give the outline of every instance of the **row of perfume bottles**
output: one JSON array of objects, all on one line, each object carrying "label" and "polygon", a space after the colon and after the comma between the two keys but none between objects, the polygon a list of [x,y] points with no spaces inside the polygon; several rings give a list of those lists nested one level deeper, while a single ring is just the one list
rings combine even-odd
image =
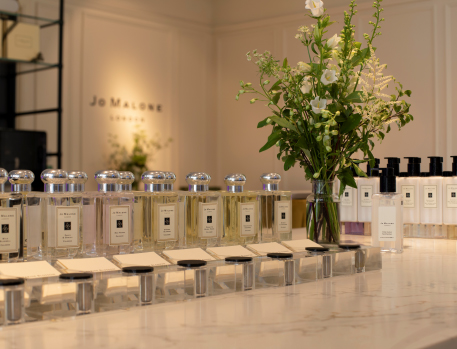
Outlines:
[{"label": "row of perfume bottles", "polygon": [[[19,170],[8,172],[0,169],[0,182],[2,188],[0,214],[2,233],[0,237],[0,261],[44,260],[53,261],[60,258],[92,257],[180,248],[207,247],[290,240],[292,236],[291,192],[279,191],[280,175],[267,172],[260,177],[264,189],[260,191],[243,191],[246,177],[241,174],[232,174],[225,177],[226,191],[208,191],[210,176],[204,173],[190,173],[186,178],[190,191],[173,192],[173,184],[177,178],[172,172],[149,171],[143,174],[144,191],[132,191],[132,184],[135,179],[131,172],[99,171],[94,175],[98,185],[98,192],[85,192],[85,184],[88,178],[86,173],[78,171],[68,173],[62,170],[45,170],[40,176],[45,185],[44,193],[30,191],[34,176],[31,171]],[[3,192],[4,184],[8,179],[12,186],[11,193]]]}]

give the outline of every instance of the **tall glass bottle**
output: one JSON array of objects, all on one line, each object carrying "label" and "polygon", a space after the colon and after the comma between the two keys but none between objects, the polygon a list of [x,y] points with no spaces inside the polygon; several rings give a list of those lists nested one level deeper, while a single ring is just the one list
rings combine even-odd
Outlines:
[{"label": "tall glass bottle", "polygon": [[208,186],[211,178],[208,174],[201,172],[189,173],[185,178],[189,186],[189,192],[182,192],[179,198],[179,208],[180,222],[179,226],[180,236],[180,246],[186,248],[194,248],[198,247],[202,248],[213,247],[219,244],[221,236],[221,200],[220,193],[215,191],[209,191]]},{"label": "tall glass bottle", "polygon": [[[363,235],[371,235],[372,209],[372,200],[373,194],[379,193],[379,171],[371,169],[369,163],[367,165],[367,177],[359,177],[357,184],[359,196],[358,197],[358,210],[357,214],[358,222],[363,222]],[[375,159],[375,164],[377,160],[378,167],[379,165],[379,159]]]},{"label": "tall glass bottle", "polygon": [[399,253],[403,252],[403,217],[402,194],[396,192],[396,178],[392,167],[381,169],[380,186],[380,194],[373,194],[372,217],[372,245],[375,247],[380,247],[382,252],[390,252]]},{"label": "tall glass bottle", "polygon": [[144,183],[145,207],[144,240],[146,249],[149,250],[159,251],[178,248],[179,243],[178,234],[179,215],[178,208],[178,193],[171,190],[165,190],[165,185],[171,185],[172,189],[174,180],[170,177],[170,173],[166,173],[158,171],[147,171],[142,174],[142,182]]},{"label": "tall glass bottle", "polygon": [[22,197],[21,193],[4,193],[4,187],[5,183],[8,179],[8,172],[4,169],[0,167],[0,225],[1,229],[0,240],[0,262],[3,263],[23,261],[23,254],[21,249],[23,238],[23,223],[22,214],[23,210]]},{"label": "tall glass bottle", "polygon": [[164,172],[165,176],[164,191],[174,191],[174,184],[176,180],[176,175],[172,172],[166,171]]},{"label": "tall glass bottle", "polygon": [[420,176],[421,158],[417,157],[405,157],[408,161],[408,172],[400,175],[400,181],[397,180],[398,189],[403,195],[403,208],[404,230],[404,236],[413,237],[419,236],[420,218],[420,183],[421,179]]},{"label": "tall glass bottle", "polygon": [[119,172],[113,170],[97,171],[94,178],[98,184],[99,195],[96,196],[96,213],[97,235],[97,252],[99,256],[111,257],[118,254],[126,254],[131,253],[133,242],[133,223],[132,225],[134,199],[133,194],[128,192],[118,192],[119,185],[118,182],[120,178]]},{"label": "tall glass bottle", "polygon": [[258,200],[258,193],[249,191],[244,192],[243,187],[246,182],[246,177],[242,174],[229,174],[224,178],[224,182],[227,187],[227,191],[221,191],[222,201],[222,226],[223,230],[222,234],[221,245],[244,245],[258,242],[259,220],[258,213],[259,209]]},{"label": "tall glass bottle", "polygon": [[260,242],[276,242],[290,240],[292,239],[292,212],[291,191],[279,191],[279,184],[281,180],[281,176],[276,173],[265,173],[260,176],[260,180],[263,185],[263,190],[259,192],[259,208],[260,230]]},{"label": "tall glass bottle", "polygon": [[46,169],[41,174],[41,179],[44,183],[45,201],[43,208],[45,212],[44,228],[44,239],[43,244],[47,249],[46,259],[51,263],[58,259],[74,258],[80,250],[81,246],[81,196],[73,193],[69,194],[66,187],[68,179],[68,173],[60,169]]},{"label": "tall glass bottle", "polygon": [[443,172],[443,223],[449,239],[457,239],[457,156],[451,156],[453,159],[452,167],[452,171],[447,171]]},{"label": "tall glass bottle", "polygon": [[[358,188],[354,188],[346,185],[345,189],[340,198],[340,218],[342,229],[342,234],[363,235],[363,223],[358,223]],[[358,187],[358,183],[359,178],[357,174],[353,171],[354,179]],[[339,186],[338,188],[338,195],[339,193]]]},{"label": "tall glass bottle", "polygon": [[42,243],[44,231],[43,223],[44,223],[42,206],[44,202],[44,197],[42,193],[35,192],[31,192],[31,185],[35,178],[33,172],[26,170],[14,170],[9,172],[9,181],[11,184],[11,193],[22,194],[22,201],[23,205],[22,209],[23,223],[23,238],[20,242],[20,257],[27,261],[42,260],[46,252]]}]

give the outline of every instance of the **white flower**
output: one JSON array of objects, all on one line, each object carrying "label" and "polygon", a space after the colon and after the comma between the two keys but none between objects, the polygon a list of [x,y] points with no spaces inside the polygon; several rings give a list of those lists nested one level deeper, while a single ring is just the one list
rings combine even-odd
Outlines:
[{"label": "white flower", "polygon": [[340,61],[339,60],[339,51],[337,50],[332,50],[331,55],[332,55],[332,59],[336,62]]},{"label": "white flower", "polygon": [[311,102],[312,109],[315,114],[321,114],[323,108],[324,109],[325,109],[327,104],[327,100],[325,99],[320,99],[318,96],[313,100]]},{"label": "white flower", "polygon": [[303,94],[306,94],[310,92],[312,88],[312,84],[310,83],[308,79],[307,79],[303,81],[303,86],[302,84],[301,90]]},{"label": "white flower", "polygon": [[315,17],[319,17],[324,13],[323,2],[320,0],[306,0],[306,7],[304,8],[311,10],[313,16]]},{"label": "white flower", "polygon": [[335,70],[329,69],[331,70],[327,69],[323,72],[321,79],[321,81],[324,85],[328,85],[338,80],[337,79],[337,78]]},{"label": "white flower", "polygon": [[341,40],[341,38],[337,36],[337,34],[331,37],[331,38],[327,40],[327,46],[331,49],[332,49],[336,48]]},{"label": "white flower", "polygon": [[301,72],[307,73],[311,71],[311,66],[308,64],[304,62],[301,61],[297,63],[298,70],[303,71]]}]

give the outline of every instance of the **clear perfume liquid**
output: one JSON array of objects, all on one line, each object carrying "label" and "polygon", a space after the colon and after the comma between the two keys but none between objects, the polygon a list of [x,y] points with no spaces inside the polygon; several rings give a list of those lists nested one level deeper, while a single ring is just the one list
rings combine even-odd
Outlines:
[{"label": "clear perfume liquid", "polygon": [[358,193],[357,208],[357,218],[358,222],[367,222],[371,223],[372,219],[372,198],[373,194],[379,193],[379,177],[361,177],[357,179],[357,189]]},{"label": "clear perfume liquid", "polygon": [[77,256],[81,249],[82,219],[82,195],[75,193],[54,193],[46,195],[44,208],[46,212],[46,219],[44,222],[44,237],[43,246],[47,246],[47,260],[52,262],[58,259],[64,259],[73,258]]},{"label": "clear perfume liquid", "polygon": [[260,241],[263,242],[276,242],[290,240],[292,239],[292,211],[291,192],[287,191],[259,191]]},{"label": "clear perfume liquid", "polygon": [[46,256],[46,246],[44,245],[45,239],[45,230],[44,223],[46,219],[46,210],[43,208],[45,203],[45,196],[43,193],[31,192],[20,192],[23,196],[23,211],[24,233],[23,246],[24,260],[30,261],[37,260],[43,260]]},{"label": "clear perfume liquid", "polygon": [[96,219],[97,215],[97,209],[101,215],[101,197],[99,192],[84,192],[82,195],[82,234],[81,253],[82,257],[94,257],[101,256],[102,252],[101,249],[103,237],[101,227],[101,221]]},{"label": "clear perfume liquid", "polygon": [[202,192],[185,192],[179,198],[180,221],[183,221],[179,228],[181,237],[180,245],[184,248],[204,248],[217,246],[220,242],[221,230],[220,218],[221,202],[220,192],[204,191]]},{"label": "clear perfume liquid", "polygon": [[382,193],[373,195],[372,218],[372,245],[375,247],[380,247],[382,252],[403,253],[403,217],[402,194],[394,193]]},{"label": "clear perfume liquid", "polygon": [[443,177],[437,176],[431,177],[420,178],[420,218],[421,224],[426,225],[441,225],[443,222]]},{"label": "clear perfume liquid", "polygon": [[147,234],[145,221],[146,215],[145,211],[146,209],[145,205],[147,200],[144,192],[138,192],[134,192],[133,217],[134,226],[133,239],[133,252],[143,252],[148,251],[152,249],[151,240],[147,241],[148,234]]},{"label": "clear perfume liquid", "polygon": [[259,222],[258,212],[259,208],[258,194],[254,192],[243,192],[235,193],[224,191],[221,192],[222,200],[222,230],[221,245],[225,246],[253,244],[258,242]]},{"label": "clear perfume liquid", "polygon": [[21,194],[15,193],[5,193],[0,195],[0,263],[4,263],[22,261],[23,257],[22,249],[23,247],[23,203],[22,205],[23,198]]},{"label": "clear perfume liquid", "polygon": [[147,234],[147,245],[149,250],[160,251],[179,248],[179,239],[178,235],[179,227],[179,214],[178,203],[179,195],[175,192],[154,192],[152,193],[147,193],[146,200],[146,220],[145,224],[147,228],[144,233]]}]

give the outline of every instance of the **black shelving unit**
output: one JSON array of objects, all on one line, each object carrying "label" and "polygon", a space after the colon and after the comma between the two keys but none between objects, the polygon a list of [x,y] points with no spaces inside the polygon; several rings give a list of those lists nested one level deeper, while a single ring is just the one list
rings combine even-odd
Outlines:
[{"label": "black shelving unit", "polygon": [[[11,13],[0,11],[0,18],[6,20],[20,21],[22,19],[34,20],[40,23],[40,29],[58,26],[58,63],[47,63],[39,61],[34,62],[2,58],[0,56],[0,75],[5,79],[3,84],[0,88],[0,98],[2,102],[0,113],[0,127],[12,129],[16,129],[16,118],[27,115],[31,115],[47,113],[57,113],[57,152],[53,153],[47,153],[47,157],[57,157],[57,167],[62,168],[62,89],[63,67],[63,52],[64,0],[60,0],[59,19],[51,19],[33,16],[17,13]],[[48,109],[35,110],[16,112],[16,77],[20,75],[34,73],[43,71],[56,68],[58,71],[57,107]],[[30,66],[30,68],[18,71],[17,66],[19,64]]]}]

